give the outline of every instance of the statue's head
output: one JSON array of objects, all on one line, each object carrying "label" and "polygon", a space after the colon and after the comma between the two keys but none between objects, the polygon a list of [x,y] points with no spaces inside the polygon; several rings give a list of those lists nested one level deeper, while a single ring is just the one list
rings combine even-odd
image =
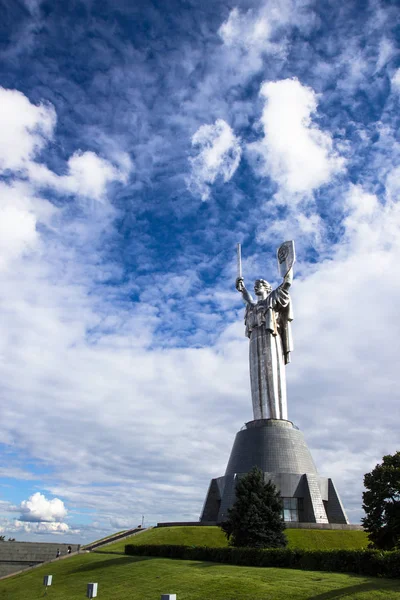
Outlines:
[{"label": "statue's head", "polygon": [[255,281],[254,288],[255,294],[258,296],[264,294],[262,293],[266,293],[268,294],[272,291],[272,287],[271,286],[266,280],[262,279],[258,279]]}]

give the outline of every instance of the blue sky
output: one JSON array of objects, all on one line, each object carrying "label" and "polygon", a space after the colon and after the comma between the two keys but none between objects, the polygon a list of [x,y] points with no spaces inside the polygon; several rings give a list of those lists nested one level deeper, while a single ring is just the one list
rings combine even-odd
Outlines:
[{"label": "blue sky", "polygon": [[236,431],[252,417],[242,303],[234,287],[236,242],[242,243],[244,276],[249,288],[258,276],[279,283],[274,252],[283,240],[295,238],[298,258],[293,288],[295,353],[287,369],[289,417],[304,433],[321,475],[333,477],[352,523],[361,519],[362,478],[384,455],[398,450],[398,379],[400,276],[400,170],[399,121],[400,75],[398,8],[395,2],[238,1],[164,2],[2,0],[0,24],[0,343],[0,533],[21,539],[91,540],[115,529],[165,520],[197,520],[210,478],[223,474]]}]

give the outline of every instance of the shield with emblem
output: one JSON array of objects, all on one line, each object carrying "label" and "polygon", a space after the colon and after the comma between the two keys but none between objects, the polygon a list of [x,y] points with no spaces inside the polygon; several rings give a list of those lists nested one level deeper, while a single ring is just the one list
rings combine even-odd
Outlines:
[{"label": "shield with emblem", "polygon": [[277,251],[278,269],[281,276],[284,277],[288,272],[291,268],[295,262],[296,258],[295,253],[295,247],[293,239],[292,241],[286,241],[279,247]]}]

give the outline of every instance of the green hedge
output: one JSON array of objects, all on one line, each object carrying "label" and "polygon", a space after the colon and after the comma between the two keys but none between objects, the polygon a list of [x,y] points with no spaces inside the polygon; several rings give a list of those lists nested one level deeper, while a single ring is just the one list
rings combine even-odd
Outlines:
[{"label": "green hedge", "polygon": [[318,551],[295,549],[261,549],[222,547],[218,548],[181,546],[175,545],[134,545],[130,544],[125,546],[125,554],[147,556],[216,562],[235,565],[265,567],[275,567],[322,571],[349,573],[396,578],[400,578],[400,551],[386,552],[368,549],[360,550],[322,550]]}]

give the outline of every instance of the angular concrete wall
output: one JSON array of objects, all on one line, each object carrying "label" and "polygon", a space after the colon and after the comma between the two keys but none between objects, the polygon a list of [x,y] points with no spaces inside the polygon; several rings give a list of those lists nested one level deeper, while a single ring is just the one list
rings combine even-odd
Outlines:
[{"label": "angular concrete wall", "polygon": [[329,522],[340,523],[347,523],[345,511],[338,493],[332,479],[329,479],[328,482],[328,501],[326,506],[326,510]]},{"label": "angular concrete wall", "polygon": [[67,554],[69,544],[73,552],[79,551],[80,545],[76,544],[27,542],[13,542],[5,541],[0,543],[0,577],[28,568],[49,560],[55,559],[59,548],[61,557]]},{"label": "angular concrete wall", "polygon": [[215,516],[219,514],[222,496],[224,491],[224,477],[219,477],[221,478],[212,479],[210,483],[205,502],[203,507],[201,521],[206,522],[215,521]]}]

